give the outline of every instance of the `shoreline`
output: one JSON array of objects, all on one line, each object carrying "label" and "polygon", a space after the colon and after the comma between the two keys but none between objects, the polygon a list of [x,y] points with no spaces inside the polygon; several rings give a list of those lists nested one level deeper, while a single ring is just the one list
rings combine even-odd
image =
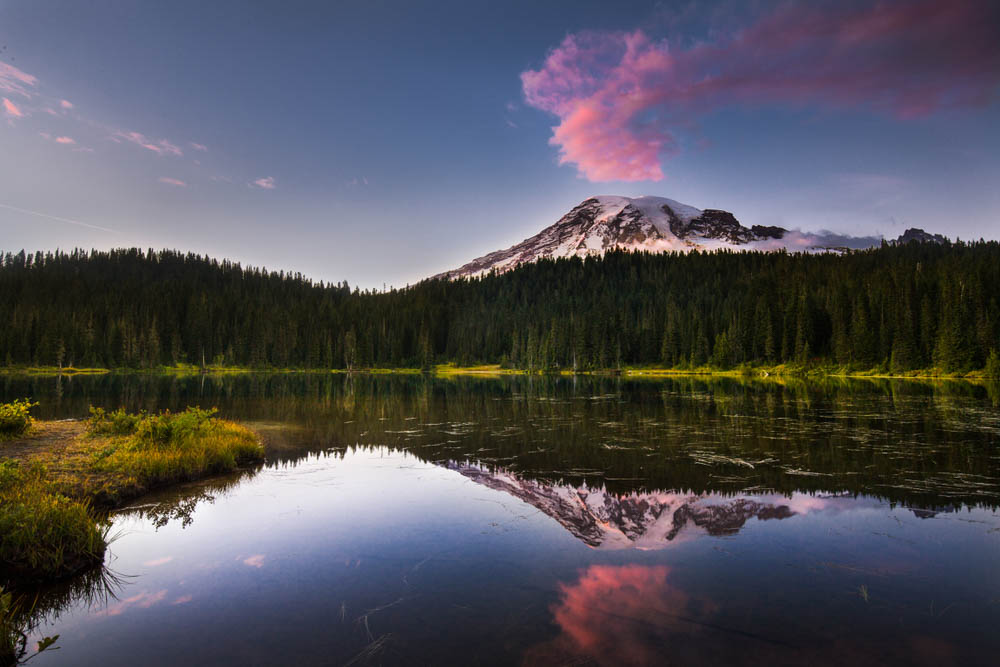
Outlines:
[{"label": "shoreline", "polygon": [[[264,461],[264,449],[259,432],[234,422],[211,418],[211,412],[206,415],[178,445],[165,440],[171,451],[164,455],[157,444],[150,444],[143,432],[100,432],[93,429],[93,420],[74,419],[34,421],[28,433],[0,441],[0,465],[7,474],[18,475],[13,484],[23,488],[31,486],[34,495],[28,500],[14,498],[8,507],[0,507],[0,520],[4,520],[3,510],[14,513],[12,525],[17,526],[16,516],[35,507],[55,504],[75,513],[72,524],[64,524],[65,531],[98,531],[100,543],[81,553],[68,549],[67,559],[41,565],[35,556],[55,549],[68,533],[37,535],[24,525],[15,553],[28,560],[2,558],[0,580],[10,588],[50,583],[76,576],[103,562],[108,542],[105,525],[108,513],[151,492],[235,471],[254,468]],[[175,422],[188,413],[166,416]],[[206,430],[197,430],[207,423]]]},{"label": "shoreline", "polygon": [[897,373],[874,370],[866,371],[852,371],[842,367],[756,366],[731,369],[696,368],[628,367],[577,371],[562,369],[544,371],[510,368],[505,368],[498,364],[459,366],[452,364],[440,364],[429,370],[409,367],[340,369],[316,368],[280,368],[169,366],[146,369],[122,368],[26,367],[22,366],[0,367],[0,376],[61,377],[104,375],[167,375],[180,376],[203,375],[213,376],[253,374],[276,375],[282,374],[295,375],[430,375],[436,377],[471,376],[486,377],[517,376],[612,376],[636,378],[698,377],[730,377],[765,380],[770,379],[872,379],[938,381],[960,381],[978,383],[1000,380],[986,375],[986,369],[950,373],[934,369],[921,369]]}]

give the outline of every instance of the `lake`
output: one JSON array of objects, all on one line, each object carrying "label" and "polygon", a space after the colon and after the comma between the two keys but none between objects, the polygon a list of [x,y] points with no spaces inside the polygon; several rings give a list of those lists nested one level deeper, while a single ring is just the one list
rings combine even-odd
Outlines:
[{"label": "lake", "polygon": [[326,664],[599,665],[706,664],[995,664],[1000,645],[1000,391],[972,384],[864,380],[776,381],[682,377],[657,380],[590,377],[427,378],[416,376],[279,375],[0,377],[0,400],[32,396],[38,418],[82,418],[89,405],[154,410],[200,405],[257,428],[268,447],[267,463],[256,470],[147,496],[116,514],[105,569],[43,593],[33,637],[59,634],[59,650],[41,653],[32,665]]}]

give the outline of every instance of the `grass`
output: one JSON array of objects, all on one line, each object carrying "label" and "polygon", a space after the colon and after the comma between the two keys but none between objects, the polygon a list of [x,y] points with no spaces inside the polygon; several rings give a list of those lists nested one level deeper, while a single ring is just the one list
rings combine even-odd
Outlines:
[{"label": "grass", "polygon": [[213,365],[201,366],[185,363],[140,369],[130,368],[73,368],[14,366],[0,368],[0,374],[47,375],[99,374],[106,373],[186,375],[204,374],[219,375],[263,373],[270,374],[319,374],[324,373],[374,375],[417,375],[429,373],[439,377],[451,377],[467,375],[493,377],[505,375],[613,375],[655,377],[702,375],[735,377],[751,375],[765,377],[855,377],[901,379],[943,379],[981,381],[1000,377],[1000,359],[993,355],[984,369],[968,371],[947,371],[937,368],[929,368],[892,372],[882,367],[865,369],[828,363],[787,363],[772,365],[744,365],[728,368],[720,368],[709,365],[673,367],[650,365],[615,368],[580,370],[564,369],[532,370],[505,367],[500,364],[486,364],[463,366],[451,362],[435,365],[430,371],[409,367],[371,367],[351,369],[307,368],[280,368]]},{"label": "grass", "polygon": [[0,445],[0,462],[0,582],[23,583],[56,579],[80,572],[102,561],[106,545],[106,526],[96,508],[110,508],[156,487],[230,471],[263,459],[263,449],[255,433],[242,425],[216,418],[215,411],[190,408],[180,413],[135,414],[91,408],[91,417],[85,425],[41,422],[28,434]]},{"label": "grass", "polygon": [[46,467],[37,463],[23,464],[17,461],[6,460],[0,463],[0,568],[7,580],[32,580],[64,577],[101,562],[105,551],[105,531],[86,500],[69,498],[55,489],[48,477]]},{"label": "grass", "polygon": [[234,470],[241,465],[262,460],[263,451],[256,435],[246,427],[214,418],[215,410],[205,410],[195,407],[173,415],[168,411],[156,415],[126,413],[122,410],[110,413],[92,407],[86,436],[102,445],[94,454],[93,463],[94,469],[121,479],[126,488],[136,487],[146,489],[172,482],[189,480]]}]

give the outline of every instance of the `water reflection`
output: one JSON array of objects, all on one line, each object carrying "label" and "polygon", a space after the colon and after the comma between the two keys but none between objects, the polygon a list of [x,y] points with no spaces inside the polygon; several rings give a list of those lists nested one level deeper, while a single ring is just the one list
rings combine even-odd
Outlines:
[{"label": "water reflection", "polygon": [[361,445],[393,447],[442,465],[455,461],[506,469],[524,477],[579,486],[602,486],[617,494],[677,488],[697,493],[809,492],[866,494],[920,508],[960,505],[996,507],[1000,492],[996,443],[1000,435],[1000,412],[990,405],[990,388],[962,382],[927,383],[843,379],[814,382],[767,382],[729,378],[672,378],[657,382],[591,377],[438,380],[408,376],[252,375],[216,377],[106,376],[55,378],[0,377],[0,398],[30,395],[41,402],[41,417],[80,417],[90,404],[152,410],[196,404],[218,406],[224,415],[252,422],[268,436],[270,461],[295,460],[305,450],[316,452]]},{"label": "water reflection", "polygon": [[603,488],[577,487],[565,484],[552,484],[519,477],[503,470],[490,470],[480,465],[450,464],[450,468],[479,484],[505,493],[529,504],[551,517],[577,538],[591,547],[657,549],[681,542],[701,534],[716,536],[735,534],[751,517],[762,521],[784,519],[799,513],[828,507],[834,499],[796,494],[793,498],[773,497],[730,497],[717,494],[696,494],[662,491],[646,493],[614,494]]},{"label": "water reflection", "polygon": [[532,649],[526,660],[527,665],[565,664],[584,659],[599,665],[628,665],[685,664],[680,659],[684,652],[682,646],[698,639],[695,635],[706,627],[714,627],[707,621],[719,606],[710,600],[687,594],[672,583],[670,566],[631,565],[620,566],[594,565],[581,572],[577,581],[559,586],[560,601],[552,607],[553,619],[560,633],[555,640]]},{"label": "water reflection", "polygon": [[[116,572],[107,566],[94,568],[70,579],[45,586],[22,589],[12,592],[8,616],[1,619],[3,623],[0,630],[10,633],[14,638],[14,653],[11,657],[0,654],[0,663],[4,659],[13,659],[11,664],[24,665],[40,656],[36,652],[40,642],[45,641],[50,634],[53,640],[58,640],[58,636],[48,632],[41,632],[42,627],[56,625],[64,614],[86,610],[104,610],[111,604],[117,602],[119,593],[125,588],[133,577]],[[54,643],[47,651],[59,650],[58,644]]]},{"label": "water reflection", "polygon": [[114,566],[139,575],[97,606],[70,601],[37,632],[61,635],[62,650],[33,664],[285,664],[619,664],[984,663],[1000,649],[994,630],[999,619],[1000,461],[997,454],[1000,415],[987,388],[969,385],[837,381],[813,384],[685,378],[654,382],[599,378],[531,378],[435,380],[417,377],[254,376],[220,378],[132,376],[0,380],[3,397],[32,395],[49,417],[82,416],[88,404],[154,409],[212,405],[262,432],[268,461],[258,469],[145,497],[113,517],[123,536],[111,548]]}]

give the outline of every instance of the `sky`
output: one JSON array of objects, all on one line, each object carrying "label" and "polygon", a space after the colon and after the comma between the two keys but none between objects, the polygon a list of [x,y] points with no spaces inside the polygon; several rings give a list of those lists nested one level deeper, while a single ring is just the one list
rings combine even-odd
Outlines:
[{"label": "sky", "polygon": [[518,2],[242,1],[0,0],[0,251],[127,247],[173,248],[367,288],[400,287],[530,237],[591,194],[662,195],[697,207],[730,210],[744,225],[773,224],[793,229],[895,237],[910,226],[963,239],[1000,238],[1000,5],[982,0],[838,2]]}]

